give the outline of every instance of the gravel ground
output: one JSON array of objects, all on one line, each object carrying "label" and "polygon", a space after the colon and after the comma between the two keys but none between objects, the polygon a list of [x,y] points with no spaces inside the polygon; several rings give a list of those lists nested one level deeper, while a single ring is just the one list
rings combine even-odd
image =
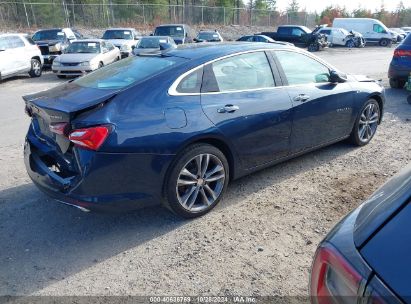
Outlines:
[{"label": "gravel ground", "polygon": [[[388,89],[385,118],[372,142],[363,148],[356,148],[346,143],[339,143],[281,164],[233,182],[219,206],[204,217],[189,221],[179,219],[160,208],[141,210],[127,214],[87,214],[48,199],[31,184],[25,172],[22,157],[22,145],[29,120],[24,115],[21,95],[51,87],[60,81],[47,72],[40,80],[18,77],[0,83],[0,122],[2,134],[0,138],[0,274],[0,295],[255,295],[307,296],[310,264],[317,245],[335,223],[348,212],[357,206],[391,176],[411,161],[411,105],[407,104],[405,91]],[[387,85],[386,73],[393,49],[373,48],[350,50],[342,48],[326,50],[317,54],[344,71],[383,79]]]}]

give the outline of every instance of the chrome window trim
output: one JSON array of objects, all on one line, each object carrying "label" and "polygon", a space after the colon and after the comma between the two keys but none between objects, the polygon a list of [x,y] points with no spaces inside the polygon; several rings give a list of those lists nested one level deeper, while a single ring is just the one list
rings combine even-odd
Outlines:
[{"label": "chrome window trim", "polygon": [[168,90],[168,95],[173,96],[191,96],[208,95],[225,94],[230,93],[253,92],[257,91],[274,89],[288,87],[298,86],[307,84],[291,85],[280,85],[271,87],[251,89],[241,90],[225,91],[221,92],[187,93],[181,93],[177,91],[177,88],[180,83],[186,76],[199,69],[203,68],[207,65],[224,59],[239,55],[257,52],[276,51],[288,51],[302,54],[324,65],[330,69],[334,69],[334,68],[319,58],[314,57],[309,53],[302,50],[296,49],[290,49],[268,48],[261,49],[251,50],[239,52],[214,59],[195,67],[184,73],[179,76],[172,84]]}]

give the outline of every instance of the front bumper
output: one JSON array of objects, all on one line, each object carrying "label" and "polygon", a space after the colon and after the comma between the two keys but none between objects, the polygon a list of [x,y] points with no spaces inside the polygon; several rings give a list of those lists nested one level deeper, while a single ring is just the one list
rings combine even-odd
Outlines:
[{"label": "front bumper", "polygon": [[[122,211],[161,204],[162,199],[163,185],[165,173],[174,156],[168,155],[121,153],[107,153],[91,151],[73,147],[74,157],[76,162],[77,172],[55,171],[52,167],[59,164],[59,149],[38,138],[30,128],[26,138],[24,149],[24,159],[27,172],[34,184],[42,191],[58,201],[90,210]],[[51,166],[50,159],[54,163]]]},{"label": "front bumper", "polygon": [[53,72],[54,73],[58,75],[79,76],[84,75],[94,70],[93,67],[89,66],[82,66],[78,65],[74,66],[63,66],[65,65],[55,66],[53,64],[52,68]]},{"label": "front bumper", "polygon": [[130,51],[121,51],[121,56],[122,60],[124,58],[130,57],[132,52]]}]

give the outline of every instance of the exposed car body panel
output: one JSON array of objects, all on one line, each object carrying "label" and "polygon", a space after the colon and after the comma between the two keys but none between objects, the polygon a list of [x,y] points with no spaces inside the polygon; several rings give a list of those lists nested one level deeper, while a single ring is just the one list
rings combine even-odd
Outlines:
[{"label": "exposed car body panel", "polygon": [[357,247],[362,247],[364,244],[380,226],[403,206],[411,196],[411,165],[408,168],[402,171],[371,196],[363,205],[356,221],[355,229],[354,231],[355,243]]}]

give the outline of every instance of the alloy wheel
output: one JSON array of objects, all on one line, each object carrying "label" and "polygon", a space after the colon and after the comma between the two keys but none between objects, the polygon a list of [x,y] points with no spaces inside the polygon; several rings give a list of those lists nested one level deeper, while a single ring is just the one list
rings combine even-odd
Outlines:
[{"label": "alloy wheel", "polygon": [[40,63],[36,60],[37,61],[33,61],[32,69],[33,69],[35,75],[38,76],[41,74],[41,67]]},{"label": "alloy wheel", "polygon": [[364,109],[361,114],[358,126],[358,133],[359,139],[363,142],[367,142],[371,140],[371,139],[374,135],[376,131],[379,120],[379,110],[378,106],[374,103],[369,103]]},{"label": "alloy wheel", "polygon": [[176,190],[178,201],[183,208],[191,212],[200,212],[208,208],[214,204],[221,194],[225,184],[226,173],[222,161],[216,156],[212,154],[199,154],[187,162],[180,172],[177,181]]}]

